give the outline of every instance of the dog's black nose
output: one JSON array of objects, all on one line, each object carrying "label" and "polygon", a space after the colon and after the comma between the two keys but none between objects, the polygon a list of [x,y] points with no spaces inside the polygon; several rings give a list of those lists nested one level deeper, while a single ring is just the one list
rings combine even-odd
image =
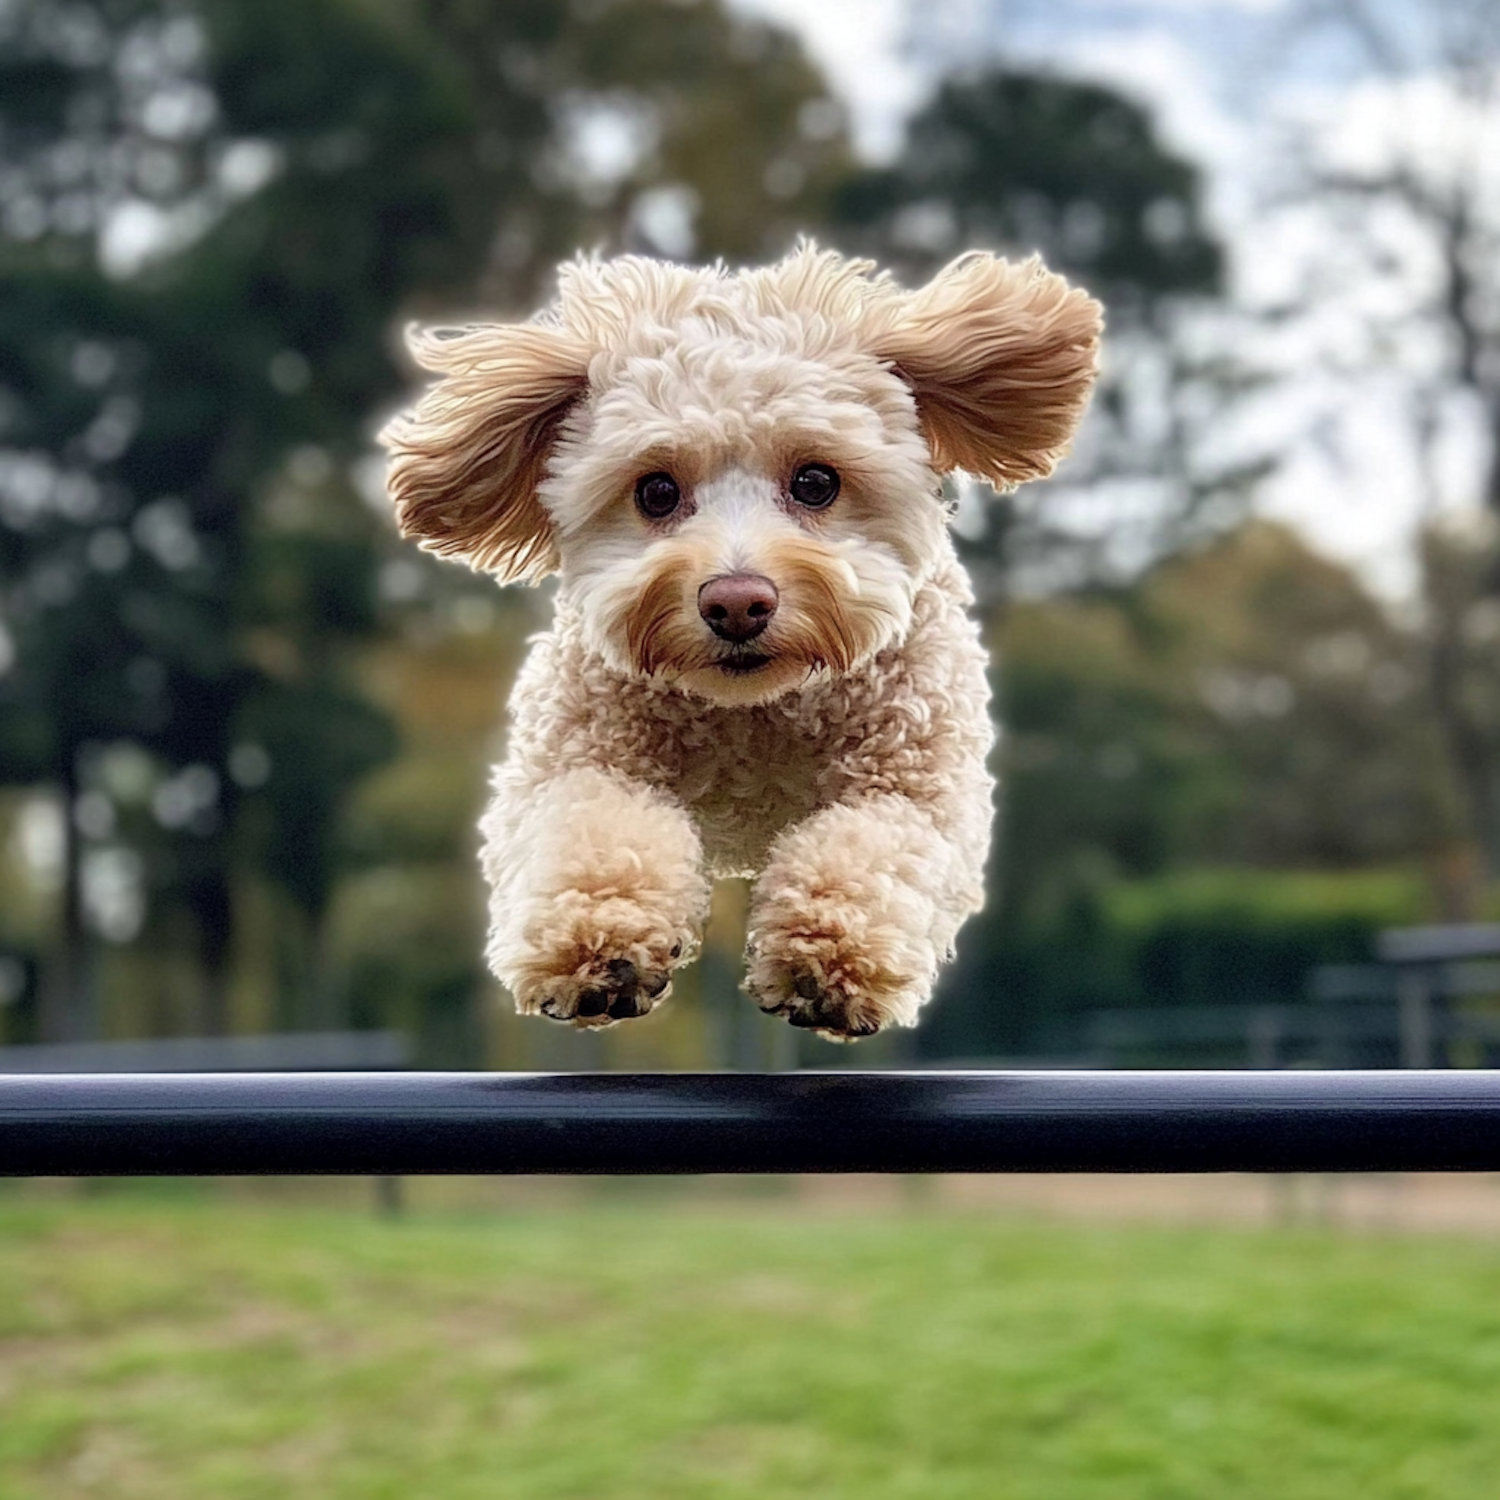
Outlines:
[{"label": "dog's black nose", "polygon": [[698,597],[700,615],[718,637],[736,643],[745,643],[760,635],[772,619],[779,602],[778,590],[770,580],[760,575],[738,573],[713,578],[701,587]]}]

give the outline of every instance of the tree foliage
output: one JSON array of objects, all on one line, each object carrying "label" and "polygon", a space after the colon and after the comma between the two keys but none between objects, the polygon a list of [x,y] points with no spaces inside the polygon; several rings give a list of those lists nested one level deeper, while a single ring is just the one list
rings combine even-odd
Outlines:
[{"label": "tree foliage", "polygon": [[1193,336],[1196,323],[1223,288],[1224,253],[1204,211],[1199,167],[1164,144],[1146,107],[1102,85],[998,66],[945,79],[913,120],[895,163],[853,177],[836,202],[843,235],[916,280],[965,247],[989,247],[1019,256],[1039,254],[1105,302],[1108,328],[1103,379],[1075,450],[1058,481],[997,499],[970,492],[960,518],[960,534],[986,597],[1121,579],[1236,516],[1253,473],[1202,436],[1239,394],[1240,372],[1218,345]]},{"label": "tree foliage", "polygon": [[1218,290],[1223,253],[1203,219],[1198,169],[1163,146],[1147,109],[1109,88],[1062,78],[1000,69],[945,80],[912,122],[896,163],[853,180],[843,192],[843,209],[851,224],[868,228],[914,271],[978,244],[1042,254],[1053,267],[1077,278],[1109,303],[1117,317],[1139,318],[1160,298]]},{"label": "tree foliage", "polygon": [[[1317,48],[1347,84],[1345,122],[1302,133],[1276,187],[1271,223],[1289,223],[1301,251],[1284,270],[1285,291],[1265,313],[1301,365],[1304,419],[1322,451],[1351,473],[1360,471],[1376,425],[1385,469],[1404,476],[1427,618],[1420,671],[1425,706],[1438,720],[1467,840],[1490,874],[1500,869],[1500,734],[1485,692],[1475,689],[1489,663],[1482,622],[1500,601],[1500,567],[1485,525],[1450,518],[1500,513],[1500,156],[1500,10],[1485,0],[1442,0],[1406,9],[1358,0],[1323,0],[1292,9],[1296,46]],[[1478,565],[1459,563],[1467,549]]]},{"label": "tree foliage", "polygon": [[[1393,619],[1350,570],[1315,553],[1293,531],[1254,521],[1206,546],[1166,560],[1131,590],[1013,603],[997,633],[1003,807],[990,910],[961,944],[960,963],[944,987],[943,1027],[989,1035],[991,1047],[1015,1048],[1051,1011],[1089,1005],[1270,998],[1297,952],[1307,963],[1367,959],[1371,919],[1307,912],[1305,942],[1290,930],[1300,923],[1270,900],[1279,884],[1300,873],[1410,868],[1438,888],[1450,877],[1452,844],[1464,825],[1437,725],[1427,708],[1421,634]],[[1177,892],[1151,932],[1121,929],[1113,893],[1120,888],[1152,889],[1164,882]],[[1216,889],[1214,871],[1249,872],[1246,900],[1183,917],[1182,895],[1193,883]],[[1169,926],[1189,949],[1220,955],[1190,985]],[[1238,942],[1242,964],[1260,976],[1246,988],[1224,969]],[[1152,990],[1136,960],[1179,977]],[[1424,914],[1408,897],[1406,919]],[[1300,993],[1283,984],[1283,1002]]]}]

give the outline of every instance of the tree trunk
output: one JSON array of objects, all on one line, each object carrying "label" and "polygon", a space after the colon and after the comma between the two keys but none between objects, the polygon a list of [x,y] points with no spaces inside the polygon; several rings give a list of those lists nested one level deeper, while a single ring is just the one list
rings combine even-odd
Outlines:
[{"label": "tree trunk", "polygon": [[81,873],[82,843],[73,815],[79,791],[70,756],[62,788],[62,880],[55,943],[43,966],[38,1001],[38,1039],[46,1043],[88,1040],[92,1030],[89,997],[87,934],[84,928]]},{"label": "tree trunk", "polygon": [[1439,622],[1437,635],[1430,645],[1428,668],[1432,704],[1454,779],[1463,802],[1464,822],[1475,845],[1482,851],[1486,872],[1493,874],[1500,870],[1500,819],[1497,815],[1497,782],[1494,749],[1483,728],[1475,724],[1464,702],[1465,663],[1458,619]]},{"label": "tree trunk", "polygon": [[195,881],[187,897],[198,929],[198,945],[203,984],[199,1022],[201,1034],[212,1037],[227,1036],[230,1030],[229,1008],[233,930],[233,903],[228,876],[222,868],[214,868]]}]

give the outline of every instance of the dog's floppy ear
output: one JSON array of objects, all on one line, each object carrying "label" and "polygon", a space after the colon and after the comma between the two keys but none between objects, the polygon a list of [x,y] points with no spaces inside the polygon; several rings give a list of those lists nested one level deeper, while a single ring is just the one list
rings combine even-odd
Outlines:
[{"label": "dog's floppy ear", "polygon": [[387,482],[401,531],[440,555],[466,558],[472,566],[495,573],[502,582],[539,579],[558,568],[552,525],[536,494],[558,424],[586,388],[590,348],[559,327],[533,323],[516,325],[479,325],[456,330],[411,330],[408,344],[418,364],[444,377],[426,390],[412,409],[391,421],[379,436],[391,455]]},{"label": "dog's floppy ear", "polygon": [[874,352],[891,363],[911,387],[939,472],[957,468],[979,475],[1004,489],[1048,474],[1063,455],[1087,404],[1096,375],[1102,311],[1098,303],[1032,258],[1018,265],[978,251],[954,260],[926,286],[895,298],[870,334]]}]

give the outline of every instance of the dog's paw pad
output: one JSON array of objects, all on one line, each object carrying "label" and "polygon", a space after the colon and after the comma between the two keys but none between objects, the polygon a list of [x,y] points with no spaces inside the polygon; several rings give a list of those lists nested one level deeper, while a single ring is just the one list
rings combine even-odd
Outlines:
[{"label": "dog's paw pad", "polygon": [[794,1028],[811,1030],[830,1041],[851,1041],[876,1034],[882,1028],[882,1021],[872,1006],[855,1001],[836,990],[824,989],[814,975],[803,973],[792,978],[790,995],[782,999],[760,1003],[765,1013],[780,1017]]},{"label": "dog's paw pad", "polygon": [[629,959],[619,958],[604,961],[586,983],[571,985],[567,990],[543,999],[537,1007],[542,1014],[552,1019],[580,1027],[606,1026],[616,1021],[641,1017],[649,1013],[657,1003],[665,998],[670,988],[670,972],[660,969],[642,969]]}]

